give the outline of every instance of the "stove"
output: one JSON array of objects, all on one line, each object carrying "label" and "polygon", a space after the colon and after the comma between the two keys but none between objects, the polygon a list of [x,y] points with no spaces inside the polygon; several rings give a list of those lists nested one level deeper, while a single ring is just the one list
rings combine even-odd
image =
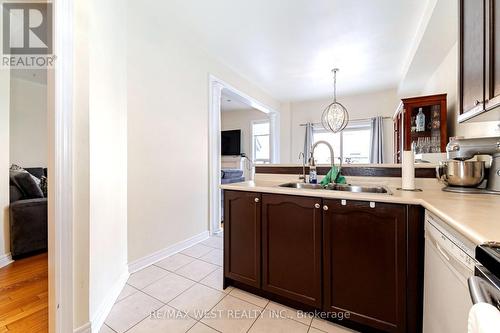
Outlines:
[{"label": "stove", "polygon": [[474,277],[469,278],[468,282],[470,295],[474,304],[483,302],[491,304],[500,310],[500,242],[488,242],[476,247],[475,256],[476,261]]}]

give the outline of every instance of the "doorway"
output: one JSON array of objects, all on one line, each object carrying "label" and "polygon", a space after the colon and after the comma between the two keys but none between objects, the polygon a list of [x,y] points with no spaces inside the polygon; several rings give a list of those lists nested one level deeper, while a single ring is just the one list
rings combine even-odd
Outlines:
[{"label": "doorway", "polygon": [[[219,187],[224,179],[229,179],[223,182],[244,181],[253,180],[253,170],[256,163],[279,163],[279,149],[280,125],[279,112],[267,106],[214,76],[210,75],[209,80],[209,200],[210,210],[209,208],[210,234],[221,233],[223,224],[222,201],[222,192]],[[222,131],[234,131],[225,140],[224,153],[222,146]],[[233,118],[233,122],[223,122],[222,112],[232,115],[227,118]],[[231,151],[227,151],[228,139],[233,145]],[[237,112],[241,112],[241,116],[234,116]],[[223,169],[228,170],[225,178]]]}]

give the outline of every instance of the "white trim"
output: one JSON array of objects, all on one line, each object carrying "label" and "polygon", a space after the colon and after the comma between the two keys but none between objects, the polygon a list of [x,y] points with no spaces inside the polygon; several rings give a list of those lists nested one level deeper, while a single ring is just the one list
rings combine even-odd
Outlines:
[{"label": "white trim", "polygon": [[6,253],[8,254],[1,255],[0,258],[0,268],[4,267],[12,263],[13,261],[11,255],[11,253]]},{"label": "white trim", "polygon": [[205,231],[201,233],[185,240],[179,242],[168,247],[136,260],[128,264],[128,268],[130,275],[163,259],[169,256],[179,252],[200,242],[209,238],[209,231]]},{"label": "white trim", "polygon": [[221,191],[219,187],[221,183],[220,175],[221,157],[220,147],[221,115],[221,100],[222,90],[226,89],[239,96],[250,106],[269,115],[271,127],[271,149],[272,153],[271,160],[274,163],[279,163],[279,151],[280,119],[278,111],[271,108],[237,89],[231,85],[219,79],[213,75],[209,73],[209,102],[209,124],[208,136],[209,152],[209,226],[210,234],[214,235],[221,232],[220,224],[221,216],[220,208],[221,196]]},{"label": "white trim", "polygon": [[87,322],[87,323],[75,329],[74,329],[73,333],[91,333],[91,326],[90,322]]},{"label": "white trim", "polygon": [[48,207],[49,211],[48,232],[49,288],[49,333],[65,333],[73,331],[73,211],[72,203],[73,199],[72,191],[73,129],[73,53],[74,42],[73,17],[73,0],[54,1],[54,48],[57,59],[54,69],[49,71],[48,80],[49,110],[49,194]]},{"label": "white trim", "polygon": [[104,323],[111,310],[117,299],[124,287],[129,277],[129,272],[123,272],[118,280],[108,293],[105,299],[101,304],[91,320],[91,332],[98,332]]}]

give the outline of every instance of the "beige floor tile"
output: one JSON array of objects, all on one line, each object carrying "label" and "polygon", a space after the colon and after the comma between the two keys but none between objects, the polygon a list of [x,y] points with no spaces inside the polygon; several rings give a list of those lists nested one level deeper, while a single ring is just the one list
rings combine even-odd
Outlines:
[{"label": "beige floor tile", "polygon": [[228,295],[213,308],[201,321],[211,327],[223,333],[246,332],[260,315],[262,308],[232,296]]},{"label": "beige floor tile", "polygon": [[230,296],[231,295],[238,298],[258,306],[262,308],[265,308],[268,302],[268,300],[259,296],[255,295],[239,289],[235,288],[234,289],[230,291]]},{"label": "beige floor tile", "polygon": [[206,277],[200,281],[200,283],[223,292],[228,293],[233,289],[233,288],[234,287],[230,286],[225,289],[221,288],[223,287],[223,270],[222,268],[218,268],[218,269],[211,273]]},{"label": "beige floor tile", "polygon": [[319,318],[314,318],[311,323],[311,327],[316,328],[322,331],[329,333],[353,333],[357,331],[355,331],[344,327]]},{"label": "beige floor tile", "polygon": [[163,303],[141,292],[137,292],[132,295],[117,303],[113,307],[105,322],[110,328],[119,333],[125,332],[148,316],[153,311],[162,307]]},{"label": "beige floor tile", "polygon": [[217,249],[213,249],[213,250],[201,257],[200,260],[201,260],[220,266],[224,265],[223,264],[223,250]]},{"label": "beige floor tile", "polygon": [[99,331],[99,333],[115,333],[115,331],[114,331],[106,325],[104,323]]},{"label": "beige floor tile", "polygon": [[205,240],[206,241],[201,242],[201,244],[214,248],[219,249],[223,249],[223,238],[219,237],[212,236]]},{"label": "beige floor tile", "polygon": [[117,299],[116,302],[118,302],[131,295],[137,292],[138,290],[135,288],[127,284],[125,284],[125,285]]},{"label": "beige floor tile", "polygon": [[310,327],[308,333],[326,333],[322,331],[313,327]]},{"label": "beige floor tile", "polygon": [[301,323],[291,319],[287,319],[286,313],[279,311],[269,310],[265,310],[262,314],[256,321],[248,332],[251,333],[308,333],[309,326]]},{"label": "beige floor tile", "polygon": [[200,281],[214,271],[219,267],[215,265],[199,260],[194,260],[194,261],[178,269],[175,273],[195,281]]},{"label": "beige floor tile", "polygon": [[135,326],[129,331],[126,333],[166,333],[164,332],[173,333],[184,333],[190,329],[196,322],[195,320],[177,310],[174,309],[168,306],[165,306],[152,314]]},{"label": "beige floor tile", "polygon": [[178,253],[177,253],[162,260],[156,263],[155,264],[155,265],[167,270],[172,271],[172,272],[193,261],[195,259],[192,257],[188,256]]},{"label": "beige floor tile", "polygon": [[195,282],[193,281],[173,273],[169,273],[168,275],[146,287],[142,290],[149,295],[165,303],[167,303],[195,284]]},{"label": "beige floor tile", "polygon": [[148,285],[156,281],[169,274],[170,273],[163,269],[153,265],[145,268],[131,275],[127,283],[132,286],[138,289],[142,289]]},{"label": "beige floor tile", "polygon": [[210,252],[213,248],[204,245],[200,243],[195,245],[194,245],[182,251],[181,254],[187,255],[195,258],[199,258],[204,255]]},{"label": "beige floor tile", "polygon": [[267,304],[266,309],[285,316],[287,318],[295,320],[300,322],[308,326],[311,324],[312,319],[312,315],[280,304],[271,301]]},{"label": "beige floor tile", "polygon": [[204,314],[204,312],[209,310],[217,304],[226,294],[200,284],[197,284],[192,287],[168,303],[171,306],[185,312],[195,319],[201,318]]},{"label": "beige floor tile", "polygon": [[216,333],[219,332],[215,330],[204,324],[200,322],[198,322],[187,332],[190,333]]}]

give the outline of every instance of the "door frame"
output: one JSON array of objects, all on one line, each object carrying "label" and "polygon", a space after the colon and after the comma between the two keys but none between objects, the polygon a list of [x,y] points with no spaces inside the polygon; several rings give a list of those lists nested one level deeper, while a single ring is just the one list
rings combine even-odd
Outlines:
[{"label": "door frame", "polygon": [[48,110],[49,156],[48,179],[49,183],[48,218],[48,250],[49,272],[49,333],[62,333],[73,332],[73,194],[73,176],[72,171],[73,165],[73,61],[74,29],[73,10],[74,0],[59,0],[53,2],[54,52],[57,56],[54,68],[48,71]]},{"label": "door frame", "polygon": [[209,156],[209,230],[211,235],[218,234],[221,230],[220,225],[221,211],[220,207],[221,197],[221,190],[218,188],[221,183],[221,138],[220,134],[221,130],[221,101],[222,91],[226,89],[239,96],[246,101],[248,105],[269,115],[271,130],[271,163],[279,163],[280,157],[279,153],[280,151],[280,115],[278,111],[266,105],[213,75],[209,74],[208,78],[209,96],[209,128],[208,132]]}]

